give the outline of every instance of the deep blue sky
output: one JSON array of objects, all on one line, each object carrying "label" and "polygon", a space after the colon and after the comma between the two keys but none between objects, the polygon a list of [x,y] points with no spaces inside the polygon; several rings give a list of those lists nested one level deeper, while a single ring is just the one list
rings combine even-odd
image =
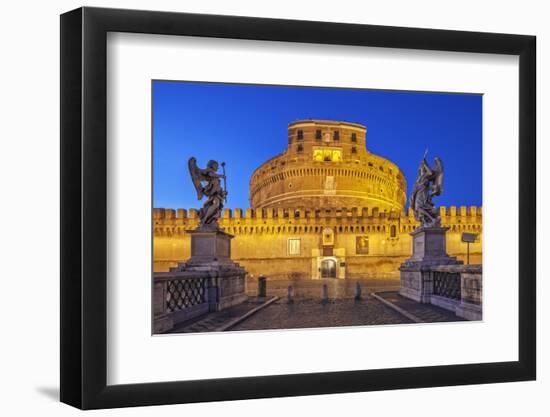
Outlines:
[{"label": "deep blue sky", "polygon": [[428,159],[431,165],[434,156],[441,156],[445,170],[443,195],[435,199],[436,205],[482,205],[482,95],[347,89],[153,81],[153,139],[154,207],[177,208],[201,207],[188,174],[187,161],[192,155],[196,157],[201,168],[210,159],[226,162],[229,195],[226,207],[249,207],[248,194],[250,177],[253,171],[266,160],[284,151],[287,144],[287,126],[289,122],[302,119],[324,119],[356,122],[367,126],[367,148],[372,152],[389,159],[398,165],[406,175],[408,195],[412,187],[425,147],[429,149]]}]

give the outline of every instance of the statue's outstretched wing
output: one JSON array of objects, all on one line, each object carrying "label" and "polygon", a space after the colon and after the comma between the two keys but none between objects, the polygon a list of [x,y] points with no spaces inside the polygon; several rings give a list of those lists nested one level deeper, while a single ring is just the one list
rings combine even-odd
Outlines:
[{"label": "statue's outstretched wing", "polygon": [[201,171],[198,167],[196,162],[196,158],[191,157],[188,162],[188,166],[191,179],[196,190],[198,199],[201,200],[203,196],[203,188],[201,183],[202,177]]},{"label": "statue's outstretched wing", "polygon": [[441,159],[435,157],[434,162],[434,168],[433,166],[434,176],[433,195],[436,196],[441,195],[441,194],[443,190],[443,174],[444,172],[442,163]]}]

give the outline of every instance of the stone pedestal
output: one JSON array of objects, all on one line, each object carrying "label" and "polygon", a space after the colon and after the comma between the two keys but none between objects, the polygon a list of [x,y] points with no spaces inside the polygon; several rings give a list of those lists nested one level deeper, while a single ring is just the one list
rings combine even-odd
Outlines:
[{"label": "stone pedestal", "polygon": [[456,309],[456,315],[469,320],[482,320],[482,305],[483,301],[482,292],[482,269],[481,265],[464,265],[461,277],[461,300]]},{"label": "stone pedestal", "polygon": [[231,239],[234,237],[220,230],[209,231],[194,230],[186,232],[191,235],[191,258],[184,264],[190,266],[194,264],[198,265],[228,263],[233,263],[231,260]]},{"label": "stone pedestal", "polygon": [[446,252],[446,232],[449,228],[439,227],[420,227],[411,233],[413,240],[413,256],[400,265],[400,294],[405,297],[424,303],[430,303],[433,290],[433,283],[430,268],[436,266],[462,264],[462,261],[458,261],[455,257],[448,256]]},{"label": "stone pedestal", "polygon": [[247,299],[245,284],[246,270],[231,260],[231,240],[233,236],[217,229],[208,231],[200,230],[195,230],[187,232],[191,235],[191,255],[190,259],[167,272],[158,272],[154,274],[154,321],[153,325],[154,333],[163,333],[169,331],[176,325],[204,315],[208,313],[221,310],[243,302]]},{"label": "stone pedestal", "polygon": [[189,272],[208,273],[210,279],[208,290],[209,311],[218,311],[243,302],[247,299],[245,283],[246,270],[237,263],[231,260],[231,240],[233,236],[220,230],[207,231],[193,230],[188,232],[191,236],[191,256],[189,260],[172,269],[171,272]]}]

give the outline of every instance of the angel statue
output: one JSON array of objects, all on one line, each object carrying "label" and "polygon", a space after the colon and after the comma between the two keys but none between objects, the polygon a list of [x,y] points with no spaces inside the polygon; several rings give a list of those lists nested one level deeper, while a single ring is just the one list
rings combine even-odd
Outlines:
[{"label": "angel statue", "polygon": [[427,150],[418,170],[417,178],[410,196],[409,202],[410,206],[413,210],[416,220],[420,222],[422,227],[439,227],[441,223],[439,214],[432,201],[432,197],[441,195],[443,188],[443,167],[442,162],[438,157],[434,158],[433,168],[431,168],[426,160]]},{"label": "angel statue", "polygon": [[[199,230],[214,230],[218,229],[218,225],[217,220],[220,216],[225,201],[227,197],[225,169],[225,163],[221,163],[223,174],[218,174],[218,162],[213,160],[209,161],[205,169],[197,167],[196,158],[192,157],[188,162],[189,170],[192,181],[197,192],[197,196],[200,201],[205,195],[207,199],[198,213],[200,221]],[[221,188],[220,179],[224,179],[224,188]]]}]

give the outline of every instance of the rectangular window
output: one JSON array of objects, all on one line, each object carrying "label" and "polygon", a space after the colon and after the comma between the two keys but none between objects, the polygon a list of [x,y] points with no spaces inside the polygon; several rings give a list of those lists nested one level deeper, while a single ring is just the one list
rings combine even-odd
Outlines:
[{"label": "rectangular window", "polygon": [[338,131],[334,131],[333,135],[333,139],[336,141],[338,141],[340,138],[340,132]]},{"label": "rectangular window", "polygon": [[298,144],[296,149],[297,153],[299,153],[303,152],[303,146],[302,144]]},{"label": "rectangular window", "polygon": [[321,130],[316,130],[315,139],[317,140],[321,140],[322,138],[322,134]]},{"label": "rectangular window", "polygon": [[297,133],[297,140],[303,140],[303,130],[298,130]]},{"label": "rectangular window", "polygon": [[357,151],[356,147],[352,147],[351,149],[351,153],[354,154],[358,153],[357,152]]},{"label": "rectangular window", "polygon": [[296,238],[291,238],[289,239],[288,240],[288,255],[300,255],[300,246],[301,240]]},{"label": "rectangular window", "polygon": [[355,143],[357,142],[357,138],[356,133],[352,133],[351,137],[351,141]]}]

